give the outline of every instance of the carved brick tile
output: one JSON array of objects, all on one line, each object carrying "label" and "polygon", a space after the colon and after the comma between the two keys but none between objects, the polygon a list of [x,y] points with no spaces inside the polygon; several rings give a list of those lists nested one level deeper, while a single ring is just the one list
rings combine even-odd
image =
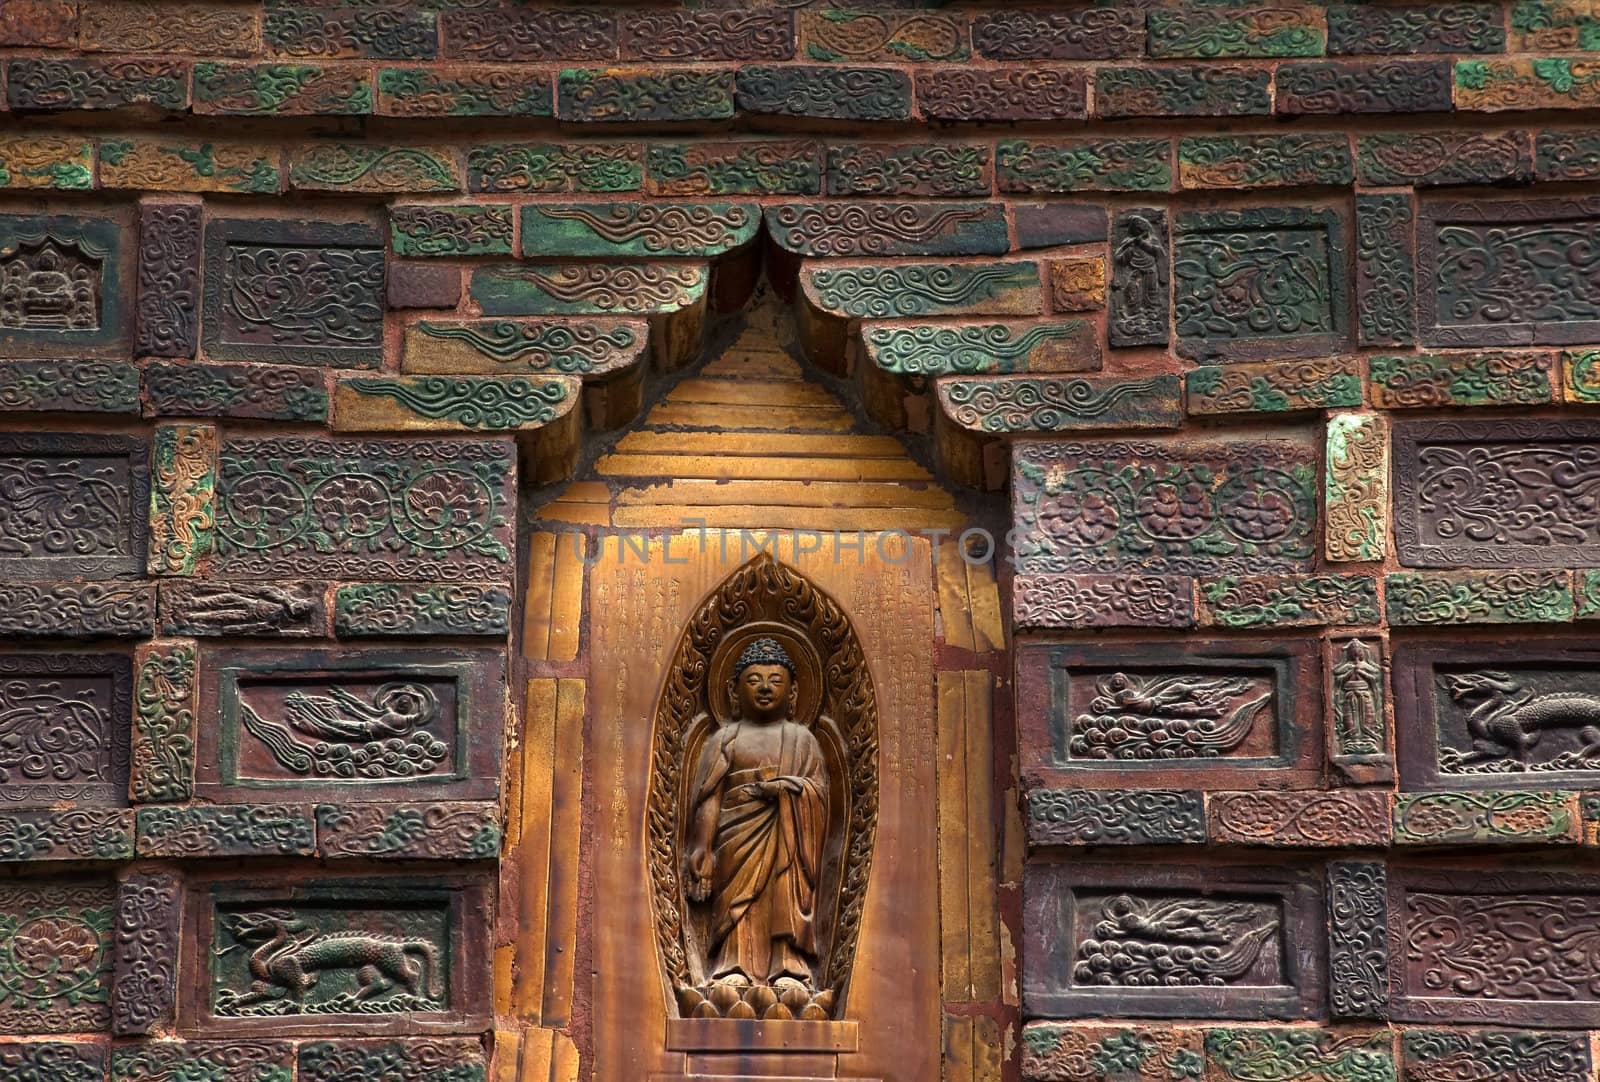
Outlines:
[{"label": "carved brick tile", "polygon": [[1195,626],[1194,580],[1182,577],[1132,574],[1114,575],[1079,575],[1039,574],[1017,576],[1013,583],[1013,622],[1018,629],[1075,629],[1099,627],[1155,627],[1186,628]]},{"label": "carved brick tile", "polygon": [[481,1042],[474,1038],[429,1038],[402,1041],[318,1041],[301,1044],[298,1053],[298,1077],[302,1082],[440,1082],[444,1079],[466,1082],[485,1078],[488,1063]]},{"label": "carved brick tile", "polygon": [[229,803],[324,799],[342,802],[409,799],[489,799],[498,791],[503,726],[504,658],[497,649],[329,650],[236,647],[209,652],[201,687],[201,716],[217,720],[200,730],[197,753],[197,789],[205,798]]},{"label": "carved brick tile", "polygon": [[1388,700],[1384,642],[1377,638],[1330,639],[1324,646],[1324,672],[1328,752],[1330,761],[1355,783],[1387,782],[1393,775],[1393,745],[1388,722]]},{"label": "carved brick tile", "polygon": [[341,367],[377,367],[381,361],[385,279],[383,237],[378,228],[365,224],[249,219],[211,219],[205,230],[205,295],[202,325],[205,354],[215,360],[242,360]]},{"label": "carved brick tile", "polygon": [[208,425],[157,425],[151,447],[148,573],[153,576],[194,574],[197,564],[213,548],[214,502],[219,444],[216,428]]},{"label": "carved brick tile", "polygon": [[339,586],[334,590],[333,615],[335,633],[340,637],[417,637],[447,635],[504,636],[510,632],[511,592],[504,587],[463,584],[432,586],[375,583]]},{"label": "carved brick tile", "polygon": [[[12,881],[0,886],[0,1026],[6,1033],[35,1035],[55,1033],[107,1032],[111,1019],[110,1007],[113,961],[113,930],[117,909],[114,889],[103,881]],[[72,1071],[75,1055],[67,1051],[36,1062],[65,1062]],[[21,1059],[13,1046],[0,1046],[0,1052]],[[104,1063],[103,1048],[95,1059]]]},{"label": "carved brick tile", "polygon": [[146,443],[138,438],[108,435],[28,434],[0,434],[0,520],[0,578],[48,579],[126,577],[143,573],[149,485]]},{"label": "carved brick tile", "polygon": [[1555,422],[1514,420],[1490,422],[1401,422],[1394,427],[1395,530],[1400,562],[1411,567],[1548,567],[1600,565],[1600,516],[1585,494],[1587,479],[1600,459],[1600,423],[1584,420]]},{"label": "carved brick tile", "polygon": [[0,582],[0,635],[18,637],[143,639],[154,634],[156,612],[154,583],[52,583]]},{"label": "carved brick tile", "polygon": [[112,361],[39,359],[35,360],[0,361],[0,411],[30,413],[64,412],[68,413],[138,414],[139,410],[139,371],[132,364]]},{"label": "carved brick tile", "polygon": [[1536,792],[1477,789],[1472,791],[1402,794],[1394,805],[1395,844],[1408,846],[1577,844],[1582,838],[1582,822],[1577,793],[1559,790]]},{"label": "carved brick tile", "polygon": [[1384,559],[1389,553],[1390,497],[1390,425],[1384,414],[1343,412],[1330,415],[1327,419],[1324,491],[1325,523],[1324,553],[1329,562],[1364,562]]},{"label": "carved brick tile", "polygon": [[165,357],[194,357],[197,348],[200,305],[201,207],[195,203],[151,203],[141,205],[138,262],[135,349],[140,354]]},{"label": "carved brick tile", "polygon": [[1362,382],[1356,357],[1345,357],[1244,364],[1203,366],[1192,370],[1186,376],[1186,412],[1191,415],[1234,414],[1274,414],[1361,406],[1362,402]]},{"label": "carved brick tile", "polygon": [[708,279],[706,267],[689,263],[615,264],[611,263],[559,264],[522,263],[485,265],[472,270],[469,293],[485,315],[635,315],[668,313],[692,306],[704,296]]},{"label": "carved brick tile", "polygon": [[1455,626],[1465,624],[1526,624],[1571,622],[1575,615],[1575,601],[1571,573],[1565,570],[1518,569],[1502,571],[1469,571],[1389,574],[1385,580],[1386,617],[1393,626]]},{"label": "carved brick tile", "polygon": [[1400,1048],[1406,1082],[1450,1082],[1463,1076],[1493,1078],[1500,1082],[1583,1082],[1592,1077],[1592,1050],[1586,1033],[1560,1033],[1540,1030],[1450,1029],[1412,1028],[1401,1033]]},{"label": "carved brick tile", "polygon": [[1252,360],[1333,353],[1349,344],[1350,318],[1344,226],[1338,212],[1330,209],[1259,207],[1250,209],[1188,212],[1177,215],[1173,255],[1175,329],[1180,353],[1201,360]]},{"label": "carved brick tile", "polygon": [[132,859],[134,852],[133,812],[124,808],[79,808],[65,811],[30,810],[0,813],[0,863],[19,863],[39,861],[124,861]]},{"label": "carved brick tile", "polygon": [[125,802],[128,767],[128,730],[132,707],[130,664],[125,655],[0,652],[0,768],[0,804],[8,809],[50,807],[70,800],[75,807],[118,806]]},{"label": "carved brick tile", "polygon": [[406,326],[401,364],[401,371],[447,373],[512,373],[526,370],[599,377],[626,368],[640,361],[649,337],[648,325],[640,319],[616,320],[610,319],[448,320],[420,319]]},{"label": "carved brick tile", "polygon": [[1063,319],[1040,322],[1009,321],[916,323],[875,322],[862,326],[862,340],[869,358],[885,371],[898,375],[1012,374],[1022,372],[1055,372],[1095,370],[1101,366],[1101,354],[1094,326],[1085,319]]},{"label": "carved brick tile", "polygon": [[1403,194],[1359,195],[1355,202],[1356,327],[1359,344],[1371,346],[1405,346],[1415,343],[1417,332],[1417,278],[1413,234],[1414,213],[1410,199]]},{"label": "carved brick tile", "polygon": [[[1029,865],[1025,870],[1022,992],[1024,1016],[1066,1018],[1086,1016],[1300,1018],[1316,1014],[1323,998],[1325,955],[1320,877],[1292,866],[1199,868],[1074,862]],[[1208,946],[1195,950],[1174,950],[1191,939],[1195,927],[1204,928]]]},{"label": "carved brick tile", "polygon": [[127,299],[133,277],[131,245],[125,243],[129,227],[126,217],[4,215],[0,217],[0,347],[7,356],[122,356],[129,338],[129,307]]},{"label": "carved brick tile", "polygon": [[1017,545],[1018,569],[1023,572],[1115,572],[1139,570],[1160,574],[1261,573],[1310,569],[1316,546],[1316,450],[1308,441],[1234,440],[1224,442],[1191,440],[1180,443],[1110,440],[1018,443],[1013,452],[1013,516],[1022,540]]},{"label": "carved brick tile", "polygon": [[1237,576],[1200,580],[1198,587],[1200,625],[1239,629],[1252,629],[1352,625],[1376,625],[1381,619],[1377,598],[1376,579],[1366,575],[1326,575],[1286,576]]},{"label": "carved brick tile", "polygon": [[[1600,995],[1580,945],[1594,922],[1600,883],[1593,874],[1514,866],[1497,870],[1401,866],[1389,869],[1389,912],[1391,1011],[1395,1021],[1527,1026],[1592,1027],[1600,1016]],[[1498,965],[1484,966],[1482,959],[1499,959]]]},{"label": "carved brick tile", "polygon": [[112,1077],[118,1082],[186,1082],[198,1076],[212,1082],[267,1082],[271,1079],[291,1077],[295,1060],[295,1046],[288,1041],[183,1041],[159,1040],[117,1046],[112,1053]]},{"label": "carved brick tile", "polygon": [[[489,1000],[489,948],[485,918],[487,879],[459,874],[434,874],[427,877],[317,875],[313,880],[282,873],[241,880],[235,872],[188,878],[185,923],[199,949],[189,952],[180,981],[179,1027],[185,1032],[213,1037],[345,1034],[359,1036],[437,1032],[442,1026],[480,1032]],[[316,957],[320,977],[314,984],[301,987],[296,955],[309,951]],[[286,955],[276,940],[294,927],[294,944]],[[300,1075],[307,1076],[306,1052],[311,1046],[301,1046]],[[265,978],[251,972],[252,958],[265,967]],[[358,1057],[345,1066],[362,1065]]]},{"label": "carved brick tile", "polygon": [[283,421],[324,422],[330,405],[322,371],[253,365],[191,363],[151,363],[144,368],[145,415],[159,417],[228,417]]},{"label": "carved brick tile", "polygon": [[1200,791],[1142,789],[1138,790],[1036,789],[1028,793],[1027,816],[1028,841],[1032,846],[1125,844],[1129,845],[1203,843],[1207,840],[1205,809]]},{"label": "carved brick tile", "polygon": [[1206,814],[1208,837],[1215,844],[1320,848],[1387,847],[1392,839],[1392,818],[1390,794],[1373,791],[1338,790],[1319,792],[1238,792],[1206,794]]},{"label": "carved brick tile", "polygon": [[839,265],[828,259],[801,270],[801,285],[807,299],[819,309],[841,317],[880,319],[934,315],[1032,315],[1043,311],[1039,265],[1033,261],[966,263],[898,263],[882,265]]},{"label": "carved brick tile", "polygon": [[267,856],[309,856],[315,852],[316,830],[310,806],[253,803],[228,806],[144,807],[136,811],[137,849],[141,857],[178,858]]},{"label": "carved brick tile", "polygon": [[509,577],[512,561],[514,458],[510,440],[339,440],[286,437],[226,440],[221,448],[213,563],[216,571],[235,577],[305,578],[312,575],[426,580],[495,580]]},{"label": "carved brick tile", "polygon": [[1170,302],[1171,250],[1166,212],[1158,209],[1142,209],[1120,213],[1113,222],[1110,240],[1111,285],[1107,300],[1109,344],[1113,347],[1164,345],[1170,340]]},{"label": "carved brick tile", "polygon": [[109,1045],[98,1042],[74,1041],[33,1041],[0,1041],[0,1074],[21,1080],[47,1079],[51,1082],[105,1082]]},{"label": "carved brick tile", "polygon": [[329,627],[322,586],[303,582],[238,582],[190,579],[162,581],[157,598],[161,634],[165,635],[212,637],[226,636],[315,637],[324,635]]},{"label": "carved brick tile", "polygon": [[1107,430],[1174,429],[1181,426],[1181,378],[1174,374],[1134,379],[1088,376],[1049,376],[947,377],[937,381],[937,396],[945,416],[965,430],[990,434],[1039,433]]},{"label": "carved brick tile", "polygon": [[1249,1082],[1256,1077],[1337,1079],[1346,1082],[1388,1082],[1395,1077],[1392,1034],[1385,1030],[1352,1033],[1310,1028],[1287,1029],[1232,1027],[1205,1030],[1205,1048],[1209,1067],[1208,1082]]},{"label": "carved brick tile", "polygon": [[118,885],[111,1009],[113,1031],[120,1036],[148,1034],[157,1025],[170,1021],[175,1003],[180,926],[180,878],[169,872],[139,872],[124,877]]},{"label": "carved brick tile", "polygon": [[1166,644],[1020,644],[1015,652],[1022,776],[1028,786],[1239,789],[1315,782],[1321,764],[1321,693],[1316,642],[1294,639],[1282,641],[1220,640]]},{"label": "carved brick tile", "polygon": [[1022,1075],[1026,1082],[1101,1082],[1112,1071],[1117,1082],[1170,1082],[1175,1078],[1200,1078],[1205,1067],[1200,1030],[1171,1028],[1146,1024],[1126,1028],[1030,1021],[1022,1030]]},{"label": "carved brick tile", "polygon": [[195,764],[194,748],[198,686],[198,657],[196,645],[189,640],[143,643],[136,650],[135,705],[131,738],[132,752],[127,795],[136,803],[174,803],[188,800],[193,794]]},{"label": "carved brick tile", "polygon": [[326,858],[340,857],[386,859],[486,860],[499,856],[502,836],[498,806],[490,802],[470,803],[341,805],[323,804],[316,808],[317,849]]},{"label": "carved brick tile", "polygon": [[1390,957],[1387,929],[1387,871],[1380,861],[1335,861],[1328,864],[1326,885],[1329,929],[1329,1006],[1334,1018],[1382,1021],[1388,1018]]},{"label": "carved brick tile", "polygon": [[860,257],[867,256],[1004,254],[1009,248],[1003,206],[998,203],[897,203],[860,201],[849,203],[790,203],[768,207],[765,213],[767,228],[775,243],[790,252],[811,257]]}]

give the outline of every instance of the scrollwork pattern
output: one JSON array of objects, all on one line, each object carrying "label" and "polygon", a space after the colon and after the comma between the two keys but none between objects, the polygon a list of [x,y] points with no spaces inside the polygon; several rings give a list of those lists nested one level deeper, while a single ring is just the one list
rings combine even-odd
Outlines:
[{"label": "scrollwork pattern", "polygon": [[173,873],[138,873],[125,878],[118,888],[118,908],[114,940],[114,983],[111,1007],[113,1030],[120,1035],[146,1034],[172,1011],[175,997],[180,880]]},{"label": "scrollwork pattern", "polygon": [[1203,843],[1206,838],[1205,816],[1199,792],[1147,790],[1083,790],[1035,789],[1028,794],[1028,834],[1033,845],[1073,845]]},{"label": "scrollwork pattern", "polygon": [[574,389],[562,378],[543,380],[519,377],[505,379],[437,376],[418,376],[403,378],[358,377],[346,380],[342,383],[364,395],[390,398],[420,417],[453,422],[467,428],[497,430],[538,426],[551,422],[569,410]]},{"label": "scrollwork pattern", "polygon": [[1171,424],[1176,425],[1177,379],[1159,376],[1140,380],[1113,380],[1061,377],[1017,377],[990,380],[960,379],[941,381],[937,393],[948,416],[962,427],[981,432],[1061,431],[1099,421],[1109,423],[1112,417],[1131,423],[1158,420],[1169,414]]},{"label": "scrollwork pattern", "polygon": [[1387,872],[1381,862],[1340,861],[1329,864],[1327,878],[1329,917],[1329,1003],[1336,1018],[1383,1020],[1388,1017],[1389,960],[1387,926]]},{"label": "scrollwork pattern", "polygon": [[1406,894],[1404,919],[1408,981],[1412,994],[1479,1000],[1518,1000],[1536,1002],[1600,1001],[1600,900],[1591,895],[1482,895],[1417,891]]}]

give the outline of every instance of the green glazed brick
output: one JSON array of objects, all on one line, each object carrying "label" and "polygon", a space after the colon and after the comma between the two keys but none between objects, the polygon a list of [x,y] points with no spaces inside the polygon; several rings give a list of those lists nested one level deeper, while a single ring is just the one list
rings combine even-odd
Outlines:
[{"label": "green glazed brick", "polygon": [[90,190],[94,183],[94,145],[90,140],[73,137],[15,135],[0,137],[0,187],[14,189]]},{"label": "green glazed brick", "polygon": [[911,324],[872,324],[864,327],[862,337],[869,358],[882,370],[899,375],[931,376],[1039,372],[1087,371],[1100,368],[1100,353],[1093,326],[1081,318],[1038,322],[1003,322]]},{"label": "green glazed brick", "polygon": [[1389,622],[1397,626],[1447,626],[1464,624],[1567,623],[1575,617],[1575,601],[1570,574],[1562,570],[1515,570],[1396,573],[1387,575],[1385,582],[1386,609]]},{"label": "green glazed brick", "polygon": [[1388,1029],[1364,1035],[1314,1028],[1232,1027],[1207,1029],[1203,1040],[1208,1064],[1207,1082],[1254,1082],[1259,1079],[1299,1080],[1325,1082],[1395,1082],[1397,1076],[1392,1047],[1393,1039]]},{"label": "green glazed brick", "polygon": [[1509,20],[1512,33],[1512,51],[1600,51],[1600,12],[1582,0],[1517,0],[1511,7]]},{"label": "green glazed brick", "polygon": [[1243,10],[1191,7],[1149,10],[1147,19],[1148,53],[1155,58],[1259,58],[1320,56],[1326,49],[1326,34],[1321,11],[1314,7],[1251,5]]},{"label": "green glazed brick", "polygon": [[1394,809],[1394,841],[1395,845],[1575,844],[1580,840],[1582,821],[1576,792],[1559,790],[1541,792],[1483,790],[1468,792],[1440,792],[1398,795]]},{"label": "green glazed brick", "polygon": [[1316,575],[1298,577],[1276,576],[1233,576],[1200,582],[1200,623],[1233,629],[1363,625],[1376,625],[1381,619],[1375,579],[1368,576]]},{"label": "green glazed brick", "polygon": [[912,80],[906,72],[895,70],[794,64],[790,65],[750,65],[740,68],[737,75],[737,106],[741,113],[865,121],[904,120],[911,118]]},{"label": "green glazed brick", "polygon": [[807,299],[821,310],[847,318],[887,318],[933,315],[1036,315],[1042,310],[1042,286],[1038,263],[1027,261],[1007,263],[897,263],[892,265],[830,266],[825,262],[802,272],[801,283]]},{"label": "green glazed brick", "polygon": [[1356,407],[1362,405],[1362,382],[1355,357],[1295,360],[1262,363],[1204,366],[1190,371],[1186,377],[1186,411],[1191,414],[1226,414],[1275,413]]},{"label": "green glazed brick", "polygon": [[1529,153],[1529,132],[1474,133],[1464,132],[1415,132],[1362,135],[1357,138],[1356,172],[1358,180],[1364,185],[1429,186],[1523,182],[1533,179],[1534,165]]},{"label": "green glazed brick", "polygon": [[389,215],[391,248],[395,255],[408,257],[441,256],[510,255],[513,251],[513,224],[512,209],[508,204],[424,205],[397,205],[390,207]]},{"label": "green glazed brick", "polygon": [[373,111],[373,90],[369,71],[361,68],[295,64],[254,64],[203,62],[194,65],[194,112],[231,115],[366,115]]},{"label": "green glazed brick", "polygon": [[944,416],[966,430],[989,434],[1086,432],[1123,429],[1177,429],[1181,426],[1180,379],[1175,373],[1128,380],[1112,377],[1043,374],[987,377],[959,376],[938,381],[937,394]]},{"label": "green glazed brick", "polygon": [[1594,619],[1600,616],[1600,570],[1586,569],[1575,573],[1576,619]]},{"label": "green glazed brick", "polygon": [[654,203],[636,202],[533,204],[522,207],[522,253],[529,258],[580,256],[716,256],[753,241],[761,220],[761,209],[756,203]]},{"label": "green glazed brick", "polygon": [[1264,115],[1271,113],[1270,72],[1250,67],[1227,65],[1178,65],[1155,67],[1108,67],[1097,70],[1095,85],[1095,112],[1100,118]]},{"label": "green glazed brick", "polygon": [[784,195],[819,195],[822,190],[821,145],[814,142],[745,141],[664,143],[652,141],[648,149],[648,189],[652,194],[674,196],[761,194]]},{"label": "green glazed brick", "polygon": [[187,63],[162,59],[120,60],[116,61],[27,58],[11,60],[6,66],[7,101],[14,110],[112,109],[144,103],[175,112],[187,108],[189,72]]},{"label": "green glazed brick", "polygon": [[424,60],[435,58],[438,50],[437,16],[412,5],[399,4],[387,7],[320,7],[316,5],[271,8],[264,14],[263,33],[269,54],[290,58],[342,58]]},{"label": "green glazed brick", "polygon": [[411,117],[436,116],[498,116],[553,117],[555,108],[550,74],[509,67],[455,68],[440,70],[424,67],[383,67],[377,73],[378,100],[377,111],[380,115]]},{"label": "green glazed brick", "polygon": [[[82,808],[73,811],[25,810],[0,810],[0,864],[18,864],[40,861],[124,861],[134,859],[134,814],[128,809],[102,808]],[[80,986],[72,990],[63,990],[69,1003],[96,1002],[93,989]],[[71,1029],[104,1029],[104,1022],[89,1022]],[[53,988],[45,988],[46,1007]],[[6,923],[6,915],[0,911],[0,928]],[[110,961],[106,958],[106,972],[109,977]],[[59,1016],[49,1024],[60,1025]]]},{"label": "green glazed brick", "polygon": [[1562,352],[1561,358],[1563,387],[1562,392],[1564,401],[1575,403],[1600,403],[1600,350],[1574,350]]},{"label": "green glazed brick", "polygon": [[1207,136],[1182,138],[1178,146],[1180,188],[1247,188],[1285,186],[1329,185],[1346,186],[1353,182],[1353,163],[1347,138],[1342,135],[1271,135],[1263,136]]},{"label": "green glazed brick", "polygon": [[234,417],[284,421],[325,422],[329,414],[329,399],[322,372],[316,369],[272,367],[259,365],[152,362],[144,368],[145,411],[148,416]]},{"label": "green glazed brick", "polygon": [[277,145],[170,141],[139,138],[101,140],[96,153],[98,187],[113,189],[271,194],[279,192],[282,151]]},{"label": "green glazed brick", "polygon": [[657,314],[673,312],[699,302],[709,280],[706,266],[692,263],[590,263],[558,264],[520,263],[483,266],[473,269],[468,292],[484,315]]},{"label": "green glazed brick", "polygon": [[361,1041],[349,1040],[308,1042],[299,1046],[298,1082],[486,1082],[487,1066],[479,1039],[434,1038],[423,1041]]},{"label": "green glazed brick", "polygon": [[777,245],[796,254],[818,257],[1003,254],[1009,250],[1007,226],[1001,203],[924,201],[906,203],[864,202],[784,203],[767,205],[765,216],[768,234]]},{"label": "green glazed brick", "polygon": [[734,116],[734,73],[730,70],[652,70],[630,71],[593,69],[563,69],[557,76],[557,117],[564,121],[599,122],[661,122],[718,120]]},{"label": "green glazed brick", "polygon": [[957,197],[987,196],[992,190],[987,147],[949,143],[914,144],[849,143],[828,148],[827,189],[830,195],[879,195]]},{"label": "green glazed brick", "polygon": [[1381,355],[1369,358],[1369,372],[1374,406],[1385,409],[1467,406],[1547,405],[1553,401],[1553,355],[1540,353],[1480,352],[1450,355],[1438,354]]},{"label": "green glazed brick", "polygon": [[598,193],[638,191],[643,181],[643,149],[635,144],[597,144],[505,143],[470,147],[467,158],[468,190],[477,193],[504,193],[508,192],[553,193],[578,192]]},{"label": "green glazed brick", "polygon": [[290,188],[296,190],[373,193],[451,192],[462,190],[464,182],[460,164],[451,149],[385,145],[361,142],[306,144],[294,150],[289,175]]},{"label": "green glazed brick", "polygon": [[[117,1046],[112,1050],[111,1076],[114,1082],[293,1082],[294,1045],[287,1041],[266,1041],[251,1039],[246,1041],[148,1041]],[[94,1082],[103,1082],[103,1075],[98,1075]]]},{"label": "green glazed brick", "polygon": [[136,850],[141,857],[311,856],[315,850],[315,825],[310,806],[270,804],[241,804],[235,805],[155,806],[136,809]]},{"label": "green glazed brick", "polygon": [[1600,104],[1600,61],[1554,57],[1491,61],[1479,59],[1457,61],[1454,71],[1455,101],[1458,110],[1479,111],[1515,111],[1545,109],[1587,109]]},{"label": "green glazed brick", "polygon": [[1173,185],[1172,143],[1167,139],[1055,140],[1013,139],[999,142],[996,161],[997,181],[1000,191],[1014,193],[1040,193],[1086,191],[1169,191]]}]

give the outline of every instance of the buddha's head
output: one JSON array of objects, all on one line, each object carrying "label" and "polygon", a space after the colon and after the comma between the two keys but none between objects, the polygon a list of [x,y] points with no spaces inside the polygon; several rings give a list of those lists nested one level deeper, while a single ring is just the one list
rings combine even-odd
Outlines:
[{"label": "buddha's head", "polygon": [[732,696],[740,718],[747,721],[769,722],[793,716],[797,692],[795,665],[780,643],[771,638],[761,638],[751,642],[739,656],[731,684]]}]

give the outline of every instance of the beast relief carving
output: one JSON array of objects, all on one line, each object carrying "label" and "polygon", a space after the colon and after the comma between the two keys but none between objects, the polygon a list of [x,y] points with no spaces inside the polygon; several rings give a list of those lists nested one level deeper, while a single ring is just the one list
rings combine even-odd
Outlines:
[{"label": "beast relief carving", "polygon": [[874,689],[861,648],[842,609],[792,569],[763,556],[740,568],[701,605],[682,637],[656,713],[649,820],[651,877],[659,948],[677,1010],[683,1017],[823,1020],[841,1016],[858,934],[877,815],[877,719]]}]

